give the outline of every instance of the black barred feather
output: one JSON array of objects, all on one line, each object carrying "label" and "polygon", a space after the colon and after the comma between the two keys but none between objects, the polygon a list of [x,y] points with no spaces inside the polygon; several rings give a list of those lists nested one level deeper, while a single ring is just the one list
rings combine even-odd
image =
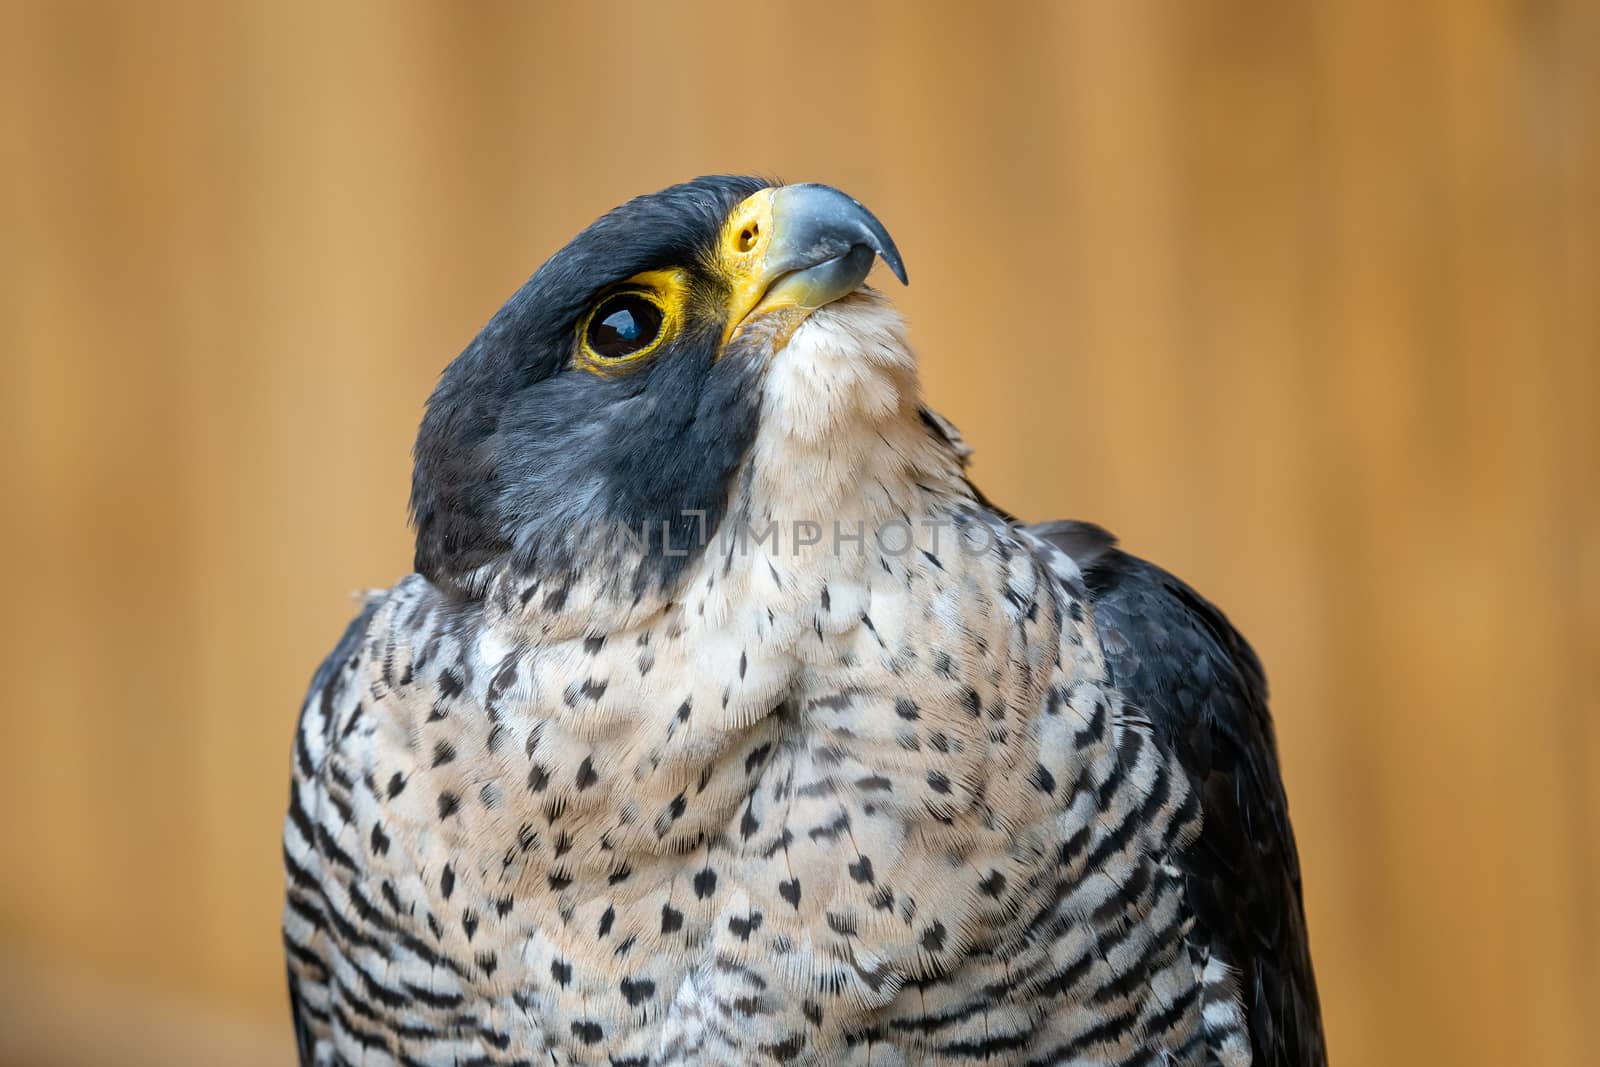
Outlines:
[{"label": "black barred feather", "polygon": [[1256,1067],[1317,1067],[1327,1063],[1318,998],[1309,951],[1297,852],[1280,775],[1264,670],[1252,649],[1219,609],[1165,570],[1119,550],[1109,532],[1086,522],[1055,522],[1033,529],[1074,558],[1084,573],[1114,685],[1147,715],[1158,739],[1176,752],[1203,807],[1202,835],[1179,855],[1190,904],[1196,915],[1195,940],[1238,972]]},{"label": "black barred feather", "polygon": [[[339,688],[338,679],[347,672],[358,655],[371,618],[378,605],[377,598],[370,598],[346,628],[337,645],[319,666],[310,684],[306,701],[329,699]],[[313,1036],[309,1008],[301,991],[294,967],[290,966],[287,973],[288,993],[295,1034],[298,1060],[302,1067],[310,1067],[315,1061]],[[290,872],[289,907],[301,905],[303,914],[310,918],[320,937],[320,928],[326,921],[325,910],[306,898],[319,896],[315,881],[303,873],[296,879],[296,867],[286,854],[285,859]],[[301,774],[309,779],[317,769],[303,766],[311,760],[305,750],[303,737],[297,735],[296,760],[302,763]],[[290,957],[302,954],[321,965],[307,947],[297,943],[285,933],[285,948]],[[290,787],[290,813],[299,812],[296,780]]]}]

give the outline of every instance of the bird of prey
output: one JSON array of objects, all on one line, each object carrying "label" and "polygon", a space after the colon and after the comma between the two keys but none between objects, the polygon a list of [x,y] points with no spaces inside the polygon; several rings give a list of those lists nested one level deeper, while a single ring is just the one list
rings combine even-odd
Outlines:
[{"label": "bird of prey", "polygon": [[1101,528],[1081,523],[1023,524],[989,502],[967,479],[968,449],[952,426],[924,406],[902,319],[865,278],[879,258],[904,283],[901,255],[875,215],[836,188],[719,175],[634,199],[599,219],[541,266],[444,373],[427,406],[414,454],[415,573],[371,597],[312,681],[293,746],[283,931],[302,1064],[503,1065],[1306,1065],[1326,1062],[1295,855],[1259,661],[1217,608],[1170,574],[1121,551]]}]

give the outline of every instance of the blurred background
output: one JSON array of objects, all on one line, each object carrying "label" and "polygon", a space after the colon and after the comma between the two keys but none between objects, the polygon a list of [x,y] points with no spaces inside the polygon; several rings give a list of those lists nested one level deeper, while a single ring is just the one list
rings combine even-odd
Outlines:
[{"label": "blurred background", "polygon": [[0,1063],[289,1064],[292,1055],[279,941],[280,833],[293,722],[307,678],[354,611],[352,593],[408,571],[408,452],[424,399],[441,368],[546,255],[615,202],[704,171],[748,171],[838,184],[877,210],[905,252],[914,285],[895,294],[910,321],[930,399],[975,443],[980,484],[1025,518],[1092,517],[1217,600],[1256,644],[1269,668],[1331,1049],[1336,1064],[1594,1064],[1600,959],[1600,6],[1580,0],[1201,2],[426,4],[7,4],[0,8],[0,343],[3,347],[4,744],[0,744]]}]

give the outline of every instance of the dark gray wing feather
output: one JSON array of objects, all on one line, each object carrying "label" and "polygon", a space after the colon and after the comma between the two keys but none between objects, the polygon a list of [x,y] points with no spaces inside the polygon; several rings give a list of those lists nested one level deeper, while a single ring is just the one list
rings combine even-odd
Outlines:
[{"label": "dark gray wing feather", "polygon": [[304,1017],[304,1009],[295,974],[290,970],[287,975],[288,992],[296,1042],[297,1062],[301,1067],[314,1067],[314,1057],[313,1040],[307,1023]]},{"label": "dark gray wing feather", "polygon": [[1194,936],[1238,971],[1256,1067],[1322,1067],[1326,1054],[1302,903],[1299,863],[1280,775],[1263,669],[1251,648],[1218,609],[1166,571],[1117,549],[1110,533],[1088,523],[1058,522],[1031,528],[1077,560],[1094,601],[1095,617],[1115,685],[1149,717],[1158,740],[1178,755],[1203,806],[1203,831],[1179,858],[1196,921]]}]

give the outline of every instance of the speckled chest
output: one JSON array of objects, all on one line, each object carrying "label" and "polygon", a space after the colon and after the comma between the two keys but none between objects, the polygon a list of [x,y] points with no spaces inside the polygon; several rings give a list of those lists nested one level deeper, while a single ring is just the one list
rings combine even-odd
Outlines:
[{"label": "speckled chest", "polygon": [[[1038,550],[991,519],[965,513],[894,552],[864,544],[856,561],[724,568],[751,586],[719,600],[715,575],[641,624],[603,635],[541,641],[519,613],[551,590],[504,590],[499,608],[453,605],[417,578],[396,587],[372,619],[362,649],[308,709],[296,786],[312,826],[303,865],[331,919],[316,936],[331,1048],[401,1062],[741,1063],[746,1062],[1040,1062],[1080,1041],[1068,1058],[1106,1063],[1140,1044],[1178,1049],[1200,1025],[1199,968],[1184,949],[1181,893],[1161,858],[1194,824],[1193,805],[1161,753],[1123,723],[1069,569],[1055,576]],[[1095,998],[1125,1024],[1096,1040],[1085,1005]],[[1172,1039],[1143,1035],[1157,1017]]]}]

